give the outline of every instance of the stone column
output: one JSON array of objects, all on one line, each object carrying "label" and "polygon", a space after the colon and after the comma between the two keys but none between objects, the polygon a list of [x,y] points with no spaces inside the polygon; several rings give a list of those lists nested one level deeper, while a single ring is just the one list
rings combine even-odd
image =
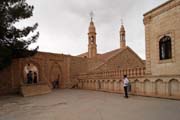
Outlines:
[{"label": "stone column", "polygon": [[146,73],[147,75],[151,75],[151,50],[150,52],[151,48],[150,50],[151,46],[150,42],[151,44],[150,40],[151,42],[151,39],[150,33],[151,33],[150,27],[151,17],[149,16],[150,17],[146,17],[144,18],[145,32],[145,41],[146,55]]}]

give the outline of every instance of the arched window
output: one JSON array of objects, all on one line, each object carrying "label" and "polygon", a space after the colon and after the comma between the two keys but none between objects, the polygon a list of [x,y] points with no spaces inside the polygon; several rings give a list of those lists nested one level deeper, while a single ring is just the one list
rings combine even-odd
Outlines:
[{"label": "arched window", "polygon": [[94,36],[91,36],[90,39],[91,44],[94,44]]},{"label": "arched window", "polygon": [[165,36],[161,38],[159,42],[159,50],[160,60],[171,59],[172,57],[172,51],[171,42],[171,38],[169,36]]}]

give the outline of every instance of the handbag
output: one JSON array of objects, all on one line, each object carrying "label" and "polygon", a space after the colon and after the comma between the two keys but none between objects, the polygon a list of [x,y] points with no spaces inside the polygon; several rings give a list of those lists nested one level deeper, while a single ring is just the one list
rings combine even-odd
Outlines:
[{"label": "handbag", "polygon": [[129,81],[128,86],[128,91],[131,92],[131,83]]}]

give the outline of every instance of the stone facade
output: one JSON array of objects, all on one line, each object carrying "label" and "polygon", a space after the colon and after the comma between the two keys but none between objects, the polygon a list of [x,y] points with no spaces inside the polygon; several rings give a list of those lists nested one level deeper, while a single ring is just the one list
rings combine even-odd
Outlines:
[{"label": "stone facade", "polygon": [[[145,35],[146,43],[146,78],[145,76],[146,81],[149,81],[150,85],[146,84],[150,87],[148,89],[153,96],[169,97],[180,98],[180,54],[179,50],[180,46],[180,0],[170,0],[165,3],[144,14]],[[170,58],[166,59],[161,59],[161,57],[160,53],[162,50],[160,45],[160,41],[164,36],[168,36],[171,40],[170,48],[171,56]],[[165,51],[165,54],[167,54],[167,51]]]},{"label": "stone facade", "polygon": [[[179,53],[180,44],[179,39],[180,41],[180,1],[178,0],[171,0],[166,3],[145,14],[144,15],[145,32],[146,40],[146,73],[152,75],[178,75],[180,72],[180,51]],[[159,43],[160,39],[164,36],[170,36],[171,38],[172,54],[172,58],[170,59],[164,60],[160,60],[159,56]]]},{"label": "stone facade", "polygon": [[59,83],[59,88],[70,88],[75,84],[74,75],[78,74],[78,73],[86,71],[86,61],[83,60],[83,58],[70,56],[69,55],[57,54],[50,53],[38,52],[35,56],[28,58],[18,59],[14,60],[10,66],[2,71],[0,71],[0,94],[15,93],[20,91],[21,86],[22,86],[27,83],[27,76],[25,72],[25,69],[27,65],[33,66],[37,69],[38,77],[38,84],[42,84],[46,83],[51,88],[53,87],[52,84],[53,81],[58,79]]},{"label": "stone facade", "polygon": [[[139,69],[131,64],[129,65],[133,68],[128,68],[125,62],[121,64],[121,60],[117,62],[115,61],[111,62],[121,65],[119,66],[126,66],[121,70],[114,70],[106,72],[102,72],[101,70],[111,69],[111,63],[109,60],[107,64],[103,64],[99,72],[88,74],[86,74],[79,76],[79,88],[103,91],[123,93],[122,80],[122,75],[127,74],[131,82],[132,88],[131,94],[138,95],[158,97],[167,98],[180,99],[180,54],[179,50],[180,46],[180,0],[170,0],[165,3],[144,14],[145,35],[146,45],[146,55],[145,70],[141,64]],[[168,54],[167,50],[162,50],[160,44],[160,40],[165,36],[170,37],[171,41],[170,47],[168,47],[171,53],[170,58],[166,59],[161,59],[160,52],[163,51],[163,54]],[[119,54],[119,58],[121,59],[125,57],[125,55]],[[134,65],[138,65],[138,61],[133,61]],[[131,58],[124,60],[129,62],[133,59]],[[132,58],[136,60],[138,57],[135,58]]]}]

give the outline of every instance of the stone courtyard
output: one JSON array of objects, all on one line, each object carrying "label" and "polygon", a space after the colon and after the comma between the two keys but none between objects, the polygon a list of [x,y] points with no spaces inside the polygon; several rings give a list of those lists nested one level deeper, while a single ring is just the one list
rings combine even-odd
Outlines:
[{"label": "stone courtyard", "polygon": [[180,107],[180,101],[174,100],[163,99],[146,97],[136,96],[132,96],[131,95],[129,99],[125,99],[122,94],[111,93],[86,90],[70,89],[60,89],[52,91],[52,93],[39,96],[27,97],[22,97],[17,95],[11,96],[4,96],[0,98],[0,120],[180,120],[180,113],[179,115]]}]

